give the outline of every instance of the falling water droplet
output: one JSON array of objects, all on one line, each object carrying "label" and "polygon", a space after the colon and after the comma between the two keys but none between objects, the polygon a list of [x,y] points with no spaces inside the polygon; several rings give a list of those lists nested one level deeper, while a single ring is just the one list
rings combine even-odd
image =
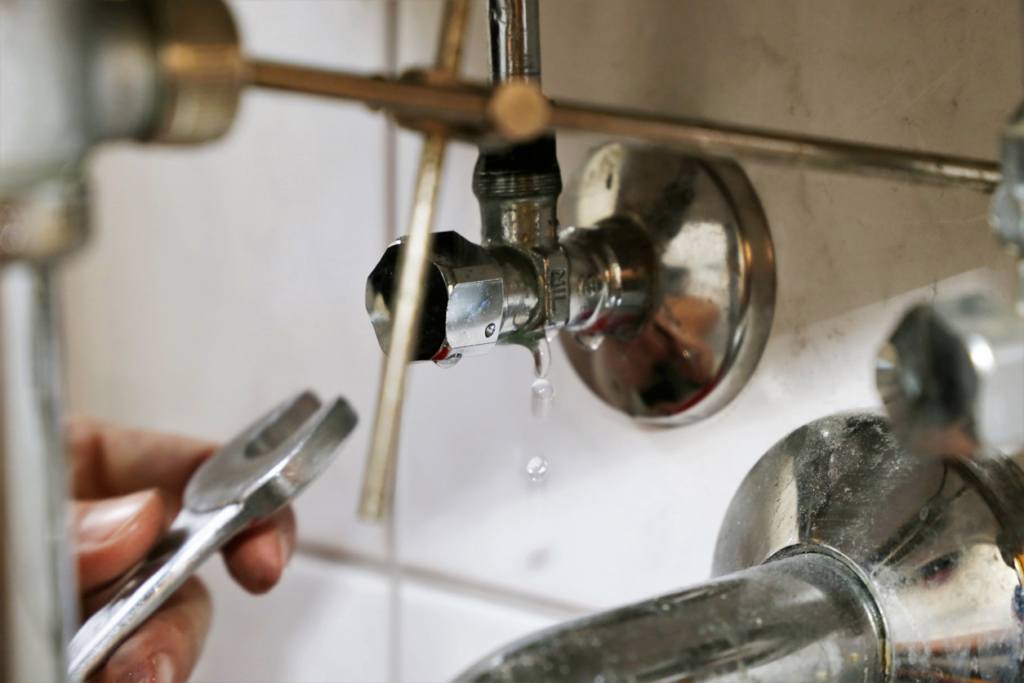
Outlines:
[{"label": "falling water droplet", "polygon": [[534,417],[540,419],[546,418],[549,415],[554,395],[554,387],[550,380],[543,378],[538,378],[531,384],[531,411]]},{"label": "falling water droplet", "polygon": [[[545,419],[550,412],[554,393],[554,386],[547,378],[551,360],[550,344],[546,338],[542,337],[534,343],[531,349],[533,357],[535,379],[531,386],[531,413],[535,419]],[[546,479],[549,469],[549,461],[542,455],[532,455],[526,465],[526,475],[532,483],[538,484]],[[530,449],[533,453],[543,452],[542,444],[538,438]]]},{"label": "falling water droplet", "polygon": [[534,373],[536,378],[543,378],[547,377],[551,361],[551,353],[549,340],[541,336],[535,343],[531,349],[534,362]]},{"label": "falling water droplet", "polygon": [[549,464],[547,460],[540,456],[532,456],[526,464],[526,473],[531,482],[539,483],[545,479],[548,472]]}]

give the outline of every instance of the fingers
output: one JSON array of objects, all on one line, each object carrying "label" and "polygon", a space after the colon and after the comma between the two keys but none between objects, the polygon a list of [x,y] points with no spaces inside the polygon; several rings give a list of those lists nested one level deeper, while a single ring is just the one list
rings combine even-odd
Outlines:
[{"label": "fingers", "polygon": [[158,491],[150,489],[130,495],[99,501],[78,502],[74,503],[76,549],[80,589],[84,592],[94,589],[112,580],[132,567],[144,557],[160,536],[165,526],[166,510]]},{"label": "fingers", "polygon": [[211,611],[210,595],[198,579],[192,578],[153,615],[139,630],[117,649],[110,659],[91,681],[95,683],[182,683],[188,679],[201,652],[202,644],[209,630]]},{"label": "fingers", "polygon": [[262,522],[244,532],[225,547],[224,552],[225,563],[231,576],[242,586],[251,593],[258,594],[268,591],[278,582],[294,548],[296,523],[294,513],[290,507],[286,507],[269,519]]},{"label": "fingers", "polygon": [[74,419],[68,423],[67,440],[72,470],[73,495],[77,498],[96,498],[120,495],[143,489],[158,487],[171,497],[178,497],[195,468],[213,452],[215,444],[201,440],[134,429],[116,427],[97,421]]}]

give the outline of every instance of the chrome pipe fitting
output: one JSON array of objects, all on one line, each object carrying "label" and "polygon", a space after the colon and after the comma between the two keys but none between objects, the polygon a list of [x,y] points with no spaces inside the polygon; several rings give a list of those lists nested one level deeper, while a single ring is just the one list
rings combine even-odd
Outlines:
[{"label": "chrome pipe fitting", "polygon": [[869,594],[857,575],[834,558],[819,553],[807,553],[756,566],[714,580],[707,584],[607,612],[537,634],[487,658],[457,678],[456,683],[525,683],[529,681],[601,681],[612,683],[639,681],[751,681],[789,683],[800,681],[874,682],[884,680],[884,648],[881,623]]},{"label": "chrome pipe fitting", "polygon": [[955,462],[921,455],[905,447],[884,417],[853,412],[820,419],[798,429],[772,447],[754,467],[736,493],[719,531],[712,582],[540,632],[489,656],[457,679],[461,683],[514,683],[541,680],[625,682],[641,680],[760,681],[767,683],[822,680],[847,682],[976,680],[1016,682],[1024,668],[1024,617],[1017,538],[993,501],[988,482]]},{"label": "chrome pipe fitting", "polygon": [[539,0],[489,0],[489,24],[491,79],[494,84],[518,80],[540,83],[541,75],[539,16]]},{"label": "chrome pipe fitting", "polygon": [[[773,317],[775,289],[774,252],[767,224],[753,188],[738,166],[724,162],[704,162],[665,151],[611,144],[594,151],[574,182],[568,200],[575,226],[557,230],[553,243],[539,231],[518,230],[527,224],[535,227],[541,210],[507,209],[514,200],[481,200],[483,217],[531,216],[531,222],[495,221],[485,225],[483,245],[475,245],[451,232],[436,235],[431,259],[434,273],[427,291],[428,313],[421,321],[420,337],[429,341],[414,358],[452,363],[502,344],[535,345],[540,338],[562,332],[569,361],[591,389],[609,405],[640,419],[661,424],[683,424],[707,417],[726,405],[742,388],[761,357]],[[366,306],[382,346],[390,333],[395,264],[402,242],[393,243],[369,276]]]},{"label": "chrome pipe fitting", "polygon": [[[451,231],[433,234],[423,312],[414,360],[430,360],[448,366],[467,356],[485,353],[498,344],[534,345],[538,337],[560,330],[597,334],[599,330],[622,330],[626,322],[642,319],[649,301],[648,278],[627,278],[624,284],[621,274],[650,273],[653,259],[639,230],[629,226],[607,226],[606,230],[586,234],[571,231],[550,251],[532,251],[504,245],[480,246]],[[405,242],[398,240],[387,249],[367,280],[367,310],[383,351],[388,348],[394,303],[395,271]],[[626,231],[639,240],[625,238]]]}]

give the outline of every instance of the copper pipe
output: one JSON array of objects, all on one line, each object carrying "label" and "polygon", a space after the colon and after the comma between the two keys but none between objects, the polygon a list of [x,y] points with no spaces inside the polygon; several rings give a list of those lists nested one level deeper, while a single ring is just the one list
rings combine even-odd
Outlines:
[{"label": "copper pipe", "polygon": [[[990,193],[1001,180],[1001,171],[996,161],[865,144],[718,123],[572,102],[552,102],[545,112],[546,122],[527,131],[535,137],[552,129],[597,133],[666,144],[699,154],[813,168],[828,171],[882,177],[908,182],[964,187]],[[392,77],[374,77],[256,61],[250,63],[250,84],[257,86],[363,102],[405,117],[412,117],[458,128],[472,128],[483,134],[502,135],[505,128],[504,114],[493,107],[506,85],[492,92],[487,87],[459,81],[444,83],[412,82]],[[530,103],[531,120],[538,121],[536,104]],[[519,97],[526,93],[526,84],[517,84]]]},{"label": "copper pipe", "polygon": [[[402,411],[408,363],[416,343],[430,248],[430,238],[442,174],[447,138],[443,133],[431,133],[424,140],[413,199],[413,208],[404,248],[397,264],[397,298],[391,335],[382,375],[371,442],[359,506],[359,513],[363,518],[378,521],[390,514],[392,509]],[[447,0],[435,68],[430,77],[437,81],[454,80],[459,67],[466,30],[469,0]],[[481,113],[479,103],[469,105],[470,110]],[[482,96],[485,105],[489,97],[485,92]]]}]

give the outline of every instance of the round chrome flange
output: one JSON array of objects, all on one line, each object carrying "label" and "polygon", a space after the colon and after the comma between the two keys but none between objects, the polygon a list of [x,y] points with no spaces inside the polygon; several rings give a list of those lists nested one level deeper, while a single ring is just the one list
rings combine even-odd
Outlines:
[{"label": "round chrome flange", "polygon": [[743,171],[733,162],[700,160],[667,150],[612,143],[593,151],[566,194],[569,224],[582,231],[620,219],[641,229],[653,248],[655,263],[653,304],[640,328],[624,336],[604,335],[596,349],[592,336],[581,344],[569,334],[562,335],[568,357],[583,381],[606,403],[640,420],[667,425],[688,424],[710,416],[732,400],[749,379],[764,349],[773,319],[776,285],[774,250],[767,222],[755,192]]}]

